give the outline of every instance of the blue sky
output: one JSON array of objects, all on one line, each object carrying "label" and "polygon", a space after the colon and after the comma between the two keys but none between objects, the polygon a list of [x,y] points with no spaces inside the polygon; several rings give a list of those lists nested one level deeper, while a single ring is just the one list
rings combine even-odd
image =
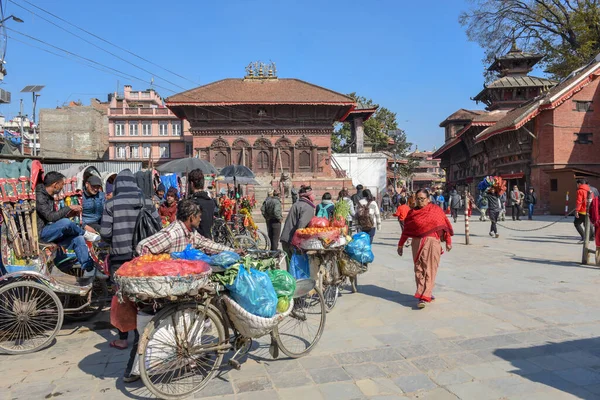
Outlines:
[{"label": "blue sky", "polygon": [[[155,84],[173,89],[156,88],[164,98],[183,89],[160,79],[164,78],[186,89],[227,77],[243,77],[248,62],[259,60],[276,62],[279,76],[299,78],[343,93],[356,92],[396,112],[399,126],[406,131],[410,141],[425,149],[443,145],[443,132],[438,124],[458,108],[483,108],[469,99],[482,89],[483,79],[482,51],[476,44],[468,42],[458,20],[459,13],[467,7],[467,0],[433,0],[428,2],[390,1],[321,0],[255,1],[230,0],[216,1],[180,0],[168,2],[153,0],[107,0],[100,2],[73,0],[49,1],[33,0],[29,1],[65,19],[191,80],[181,79],[88,36],[19,0],[6,3],[6,15],[15,14],[26,22],[7,21],[5,26],[140,78],[144,81],[114,76],[88,67],[72,60],[52,55],[9,38],[6,57],[8,74],[1,87],[12,92],[12,104],[0,106],[0,112],[10,118],[18,112],[20,98],[24,98],[26,112],[31,113],[31,95],[19,93],[24,86],[31,84],[45,85],[38,102],[39,107],[55,107],[71,100],[82,100],[87,105],[91,96],[106,100],[107,93],[130,83],[136,89],[147,89],[153,76]],[[152,72],[144,72],[101,51],[19,7],[15,3],[25,7]],[[8,36],[61,53],[9,30]]]}]

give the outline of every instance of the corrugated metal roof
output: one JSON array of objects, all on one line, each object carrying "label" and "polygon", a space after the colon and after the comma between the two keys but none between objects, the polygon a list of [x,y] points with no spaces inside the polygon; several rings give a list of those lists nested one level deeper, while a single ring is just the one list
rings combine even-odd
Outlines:
[{"label": "corrugated metal roof", "polygon": [[506,76],[496,80],[487,86],[487,88],[500,88],[504,87],[509,88],[529,87],[550,86],[554,86],[558,82],[547,79],[530,76]]},{"label": "corrugated metal roof", "polygon": [[77,163],[48,164],[44,163],[42,164],[44,168],[45,172],[54,171],[60,171],[68,169],[75,166],[92,166],[96,168],[99,172],[103,172],[118,173],[125,169],[130,169],[134,173],[142,169],[142,162],[110,161],[103,161],[101,162]]}]

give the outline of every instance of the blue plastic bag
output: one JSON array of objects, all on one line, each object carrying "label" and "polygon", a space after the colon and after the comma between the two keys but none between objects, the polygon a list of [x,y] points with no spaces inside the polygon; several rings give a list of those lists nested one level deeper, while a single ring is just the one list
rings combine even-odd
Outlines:
[{"label": "blue plastic bag", "polygon": [[345,246],[345,251],[352,259],[361,263],[371,263],[374,259],[374,255],[371,248],[370,240],[370,236],[365,232],[361,232],[353,235],[353,240]]},{"label": "blue plastic bag", "polygon": [[261,272],[252,268],[248,271],[241,265],[238,274],[233,284],[227,287],[233,299],[248,312],[261,317],[270,318],[275,315],[278,300],[275,290],[267,273]]},{"label": "blue plastic bag", "polygon": [[309,262],[308,255],[298,252],[294,252],[292,256],[290,261],[289,272],[296,280],[303,279],[308,279],[310,276],[310,267]]},{"label": "blue plastic bag", "polygon": [[210,265],[225,267],[225,268],[240,261],[240,256],[236,253],[229,251],[225,251],[218,254],[212,256],[209,262]]},{"label": "blue plastic bag", "polygon": [[190,243],[184,250],[180,252],[174,252],[170,254],[173,259],[179,259],[197,261],[202,261],[210,263],[211,257],[199,250],[194,248]]}]

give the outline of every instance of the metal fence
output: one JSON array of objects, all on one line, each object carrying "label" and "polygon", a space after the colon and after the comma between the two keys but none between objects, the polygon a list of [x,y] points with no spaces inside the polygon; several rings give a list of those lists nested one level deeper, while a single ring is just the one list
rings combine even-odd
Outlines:
[{"label": "metal fence", "polygon": [[134,174],[142,169],[142,162],[132,162],[110,161],[103,161],[99,162],[79,163],[68,163],[52,164],[42,163],[45,172],[54,171],[59,171],[66,170],[74,166],[92,166],[96,168],[99,172],[103,172],[118,173],[125,169],[130,169]]}]

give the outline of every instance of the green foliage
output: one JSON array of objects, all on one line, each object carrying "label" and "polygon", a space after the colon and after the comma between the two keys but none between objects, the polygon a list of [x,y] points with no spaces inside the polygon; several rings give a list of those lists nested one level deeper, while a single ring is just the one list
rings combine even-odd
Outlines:
[{"label": "green foliage", "polygon": [[461,14],[459,21],[464,28],[469,39],[479,44],[487,52],[484,61],[486,67],[497,57],[505,54],[514,39],[522,50],[543,54],[546,58],[540,63],[552,77],[559,79],[566,77],[574,70],[586,64],[600,52],[600,0],[471,0],[473,7]]},{"label": "green foliage", "polygon": [[[396,114],[384,107],[379,107],[374,115],[368,120],[364,124],[365,139],[370,140],[373,145],[373,151],[377,151],[389,148],[389,138],[388,131],[394,130],[398,129],[396,118]],[[332,136],[332,149],[336,152],[348,152],[348,147],[351,140],[351,130],[350,123],[343,123],[337,125]],[[373,100],[356,94],[351,92],[348,96],[353,98],[356,102],[361,104],[364,107],[377,107]],[[404,141],[406,140],[404,135]]]}]

